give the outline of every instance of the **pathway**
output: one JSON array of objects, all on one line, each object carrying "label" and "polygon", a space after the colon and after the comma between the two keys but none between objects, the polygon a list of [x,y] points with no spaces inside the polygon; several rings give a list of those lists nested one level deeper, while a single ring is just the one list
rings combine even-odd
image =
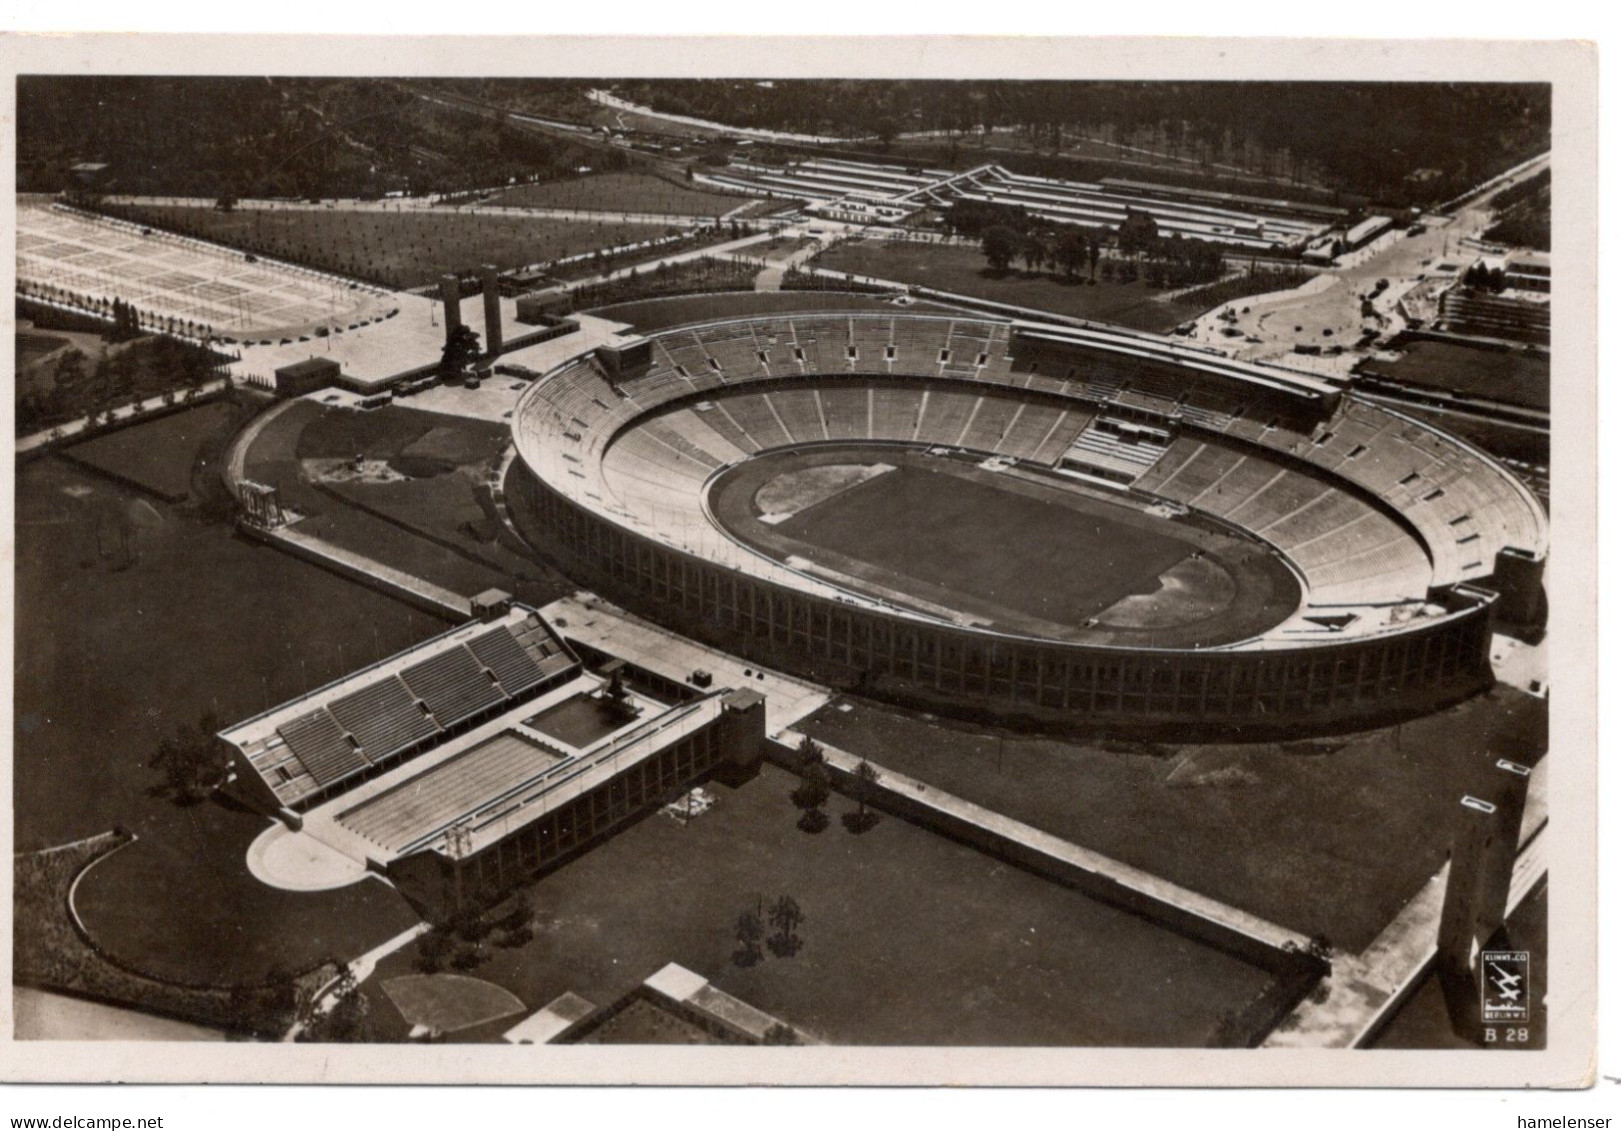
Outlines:
[{"label": "pathway", "polygon": [[[82,417],[43,431],[20,437],[16,443],[16,451],[20,454],[84,433],[91,428],[89,417]],[[160,394],[139,402],[112,410],[110,419],[128,423],[143,414],[175,404],[190,403],[184,400],[182,391],[177,389],[168,394]],[[220,391],[228,387],[227,380],[219,379],[201,385],[198,398]],[[165,402],[164,395],[173,395],[173,402]]]}]

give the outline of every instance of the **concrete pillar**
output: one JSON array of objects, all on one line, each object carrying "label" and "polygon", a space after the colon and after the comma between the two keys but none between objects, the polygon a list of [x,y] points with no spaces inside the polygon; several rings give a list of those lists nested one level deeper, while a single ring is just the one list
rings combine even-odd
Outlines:
[{"label": "concrete pillar", "polygon": [[445,334],[447,343],[461,324],[461,307],[460,282],[456,276],[448,274],[441,277],[440,284],[440,293],[445,315]]},{"label": "concrete pillar", "polygon": [[1438,969],[1451,1023],[1456,1034],[1477,1043],[1482,1041],[1480,955],[1506,920],[1508,897],[1529,787],[1530,768],[1505,760],[1497,760],[1479,796],[1467,795],[1461,801],[1438,937]]},{"label": "concrete pillar", "polygon": [[485,326],[485,342],[488,355],[493,357],[499,354],[503,343],[499,297],[498,269],[492,265],[486,265],[481,268],[482,289]]}]

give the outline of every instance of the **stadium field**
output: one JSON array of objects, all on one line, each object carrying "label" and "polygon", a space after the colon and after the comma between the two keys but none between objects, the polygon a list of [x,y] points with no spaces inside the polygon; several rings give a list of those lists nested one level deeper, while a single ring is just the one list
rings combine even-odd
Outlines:
[{"label": "stadium field", "polygon": [[227,402],[215,401],[117,430],[70,447],[66,454],[73,460],[140,487],[167,501],[179,501],[189,495],[195,463],[210,435],[237,418],[239,410]]},{"label": "stadium field", "polygon": [[[711,512],[734,534],[778,560],[808,562],[809,569],[886,600],[1010,631],[1056,638],[1169,645],[1243,638],[1286,617],[1298,603],[1299,589],[1286,567],[1263,547],[1227,533],[1163,519],[1062,482],[987,471],[968,459],[924,455],[914,449],[869,445],[777,453],[756,458],[724,474],[711,489]],[[1161,577],[1175,569],[1180,581],[1175,595],[1162,598],[1157,616],[1103,615],[1126,598],[1161,593]],[[780,506],[781,491],[809,475],[833,475],[833,486],[809,493],[809,503],[785,519],[764,513]]]},{"label": "stadium field", "polygon": [[[839,821],[855,804],[836,794],[829,804],[830,827],[816,835],[799,831],[789,795],[797,779],[769,764],[738,789],[712,783],[716,806],[686,826],[653,813],[527,888],[540,919],[533,939],[521,948],[490,947],[488,960],[469,973],[506,988],[535,1010],[568,990],[604,1006],[673,960],[703,976],[721,989],[824,1040],[850,1044],[1199,1045],[1210,1039],[1223,1014],[1241,1008],[1272,981],[1268,972],[901,820],[887,817],[857,837]],[[803,910],[799,952],[741,967],[733,959],[737,916],[789,893]],[[383,980],[412,972],[415,948],[407,948],[378,966]]]},{"label": "stadium field", "polygon": [[754,198],[698,191],[647,174],[611,173],[539,184],[523,185],[500,194],[486,203],[494,206],[693,216],[717,216],[750,205]]},{"label": "stadium field", "polygon": [[915,579],[1060,622],[1080,620],[1130,594],[1153,592],[1160,574],[1193,551],[1188,543],[1121,523],[1106,505],[1084,508],[1085,516],[1051,496],[1033,497],[955,476],[947,478],[914,465],[872,478],[794,516],[779,527],[786,534],[861,560],[901,579]]},{"label": "stadium field", "polygon": [[1143,330],[1163,333],[1202,312],[1202,307],[1167,300],[1141,282],[1127,284],[1100,281],[1096,285],[1066,284],[1047,277],[1027,277],[1015,271],[1001,277],[988,276],[985,257],[977,248],[864,240],[843,244],[818,257],[814,265],[824,269],[894,281]]},{"label": "stadium field", "polygon": [[1457,800],[1499,756],[1534,763],[1546,749],[1547,702],[1502,686],[1488,695],[1402,725],[1310,743],[1172,744],[1153,746],[1064,741],[972,726],[847,697],[829,704],[796,727],[803,732],[1046,831],[1302,933],[1324,933],[1338,947],[1360,952],[1448,858]]}]

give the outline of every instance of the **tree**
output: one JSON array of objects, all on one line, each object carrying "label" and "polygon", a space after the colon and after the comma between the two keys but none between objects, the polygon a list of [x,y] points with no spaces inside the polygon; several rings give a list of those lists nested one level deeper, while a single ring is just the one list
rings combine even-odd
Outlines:
[{"label": "tree", "polygon": [[436,973],[443,968],[455,949],[455,943],[451,935],[441,927],[435,927],[422,935],[418,943],[418,954],[416,966],[419,971],[426,974]]},{"label": "tree", "polygon": [[174,734],[161,739],[149,766],[160,773],[163,779],[158,791],[168,793],[178,804],[189,805],[201,800],[223,778],[226,764],[214,737],[220,726],[218,718],[211,711],[194,724],[185,724]]},{"label": "tree", "polygon": [[1151,215],[1131,209],[1128,205],[1126,215],[1116,233],[1117,246],[1123,254],[1134,255],[1151,249],[1158,237],[1157,223]]},{"label": "tree", "polygon": [[851,792],[858,804],[857,813],[845,815],[844,822],[848,830],[854,833],[864,832],[877,823],[877,815],[867,807],[874,796],[881,774],[867,761],[863,758],[851,773]]},{"label": "tree", "polygon": [[762,959],[761,940],[765,932],[759,915],[752,910],[743,912],[738,918],[735,930],[735,936],[739,945],[733,956],[733,960],[736,965],[746,967],[753,965]]},{"label": "tree", "polygon": [[1074,279],[1086,261],[1088,242],[1086,234],[1078,230],[1065,232],[1055,245],[1054,252],[1058,265],[1067,279]]},{"label": "tree", "polygon": [[464,323],[460,325],[448,338],[443,348],[440,369],[442,376],[450,377],[460,373],[474,363],[481,354],[480,335]]},{"label": "tree", "polygon": [[773,903],[769,913],[769,918],[776,931],[767,944],[777,957],[792,957],[802,945],[797,933],[797,928],[804,919],[802,910],[792,896],[784,894]]},{"label": "tree", "polygon": [[330,995],[332,1002],[331,1007],[322,1011],[317,1000],[306,1002],[300,1019],[303,1024],[298,1039],[305,1042],[335,1042],[364,1043],[372,1039],[368,1000],[361,994],[353,972],[348,966],[344,966]]},{"label": "tree", "polygon": [[1049,251],[1046,240],[1038,233],[1029,233],[1023,239],[1020,250],[1027,272],[1035,272],[1039,270],[1048,257]]},{"label": "tree", "polygon": [[999,274],[1007,272],[1019,243],[1019,234],[1007,226],[998,224],[985,229],[981,241],[981,249],[992,271]]},{"label": "tree", "polygon": [[791,795],[792,802],[803,812],[797,823],[804,832],[818,833],[827,827],[829,820],[823,809],[831,793],[831,775],[824,761],[818,758],[805,763],[800,772],[801,782]]}]

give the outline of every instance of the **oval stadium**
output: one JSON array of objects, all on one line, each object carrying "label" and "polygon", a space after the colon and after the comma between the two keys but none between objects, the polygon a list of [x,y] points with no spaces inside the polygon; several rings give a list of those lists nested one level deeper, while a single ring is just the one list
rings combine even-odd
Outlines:
[{"label": "oval stadium", "polygon": [[1226,733],[1332,728],[1425,712],[1491,686],[1490,625],[1494,613],[1533,617],[1548,543],[1547,517],[1529,490],[1489,456],[1451,436],[1306,373],[1234,360],[1162,337],[1124,330],[906,313],[810,313],[714,320],[621,340],[556,367],[524,394],[512,416],[517,455],[506,498],[524,535],[605,597],[689,635],[841,687],[956,714],[1106,730]]}]

